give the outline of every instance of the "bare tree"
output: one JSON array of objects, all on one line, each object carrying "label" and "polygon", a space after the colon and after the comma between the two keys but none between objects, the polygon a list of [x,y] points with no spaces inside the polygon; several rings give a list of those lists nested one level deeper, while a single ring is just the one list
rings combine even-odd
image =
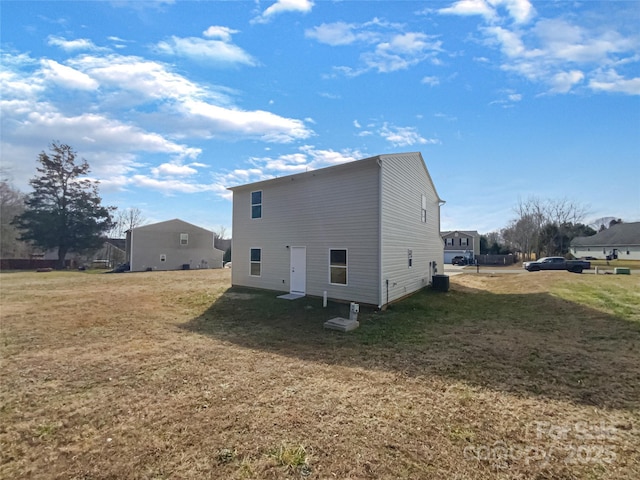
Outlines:
[{"label": "bare tree", "polygon": [[555,243],[559,243],[559,247],[560,253],[563,253],[565,248],[563,239],[572,226],[582,222],[587,212],[587,208],[572,201],[564,198],[557,200],[547,200],[545,209],[546,213],[546,223],[556,227],[556,238],[553,239]]},{"label": "bare tree", "polygon": [[0,179],[0,258],[22,258],[27,256],[34,250],[29,244],[20,240],[20,232],[12,222],[15,217],[23,213],[25,208],[25,195],[13,186],[8,179]]},{"label": "bare tree", "polygon": [[118,210],[115,215],[115,224],[109,235],[115,238],[123,238],[127,231],[142,225],[146,224],[146,219],[139,208],[135,207],[131,207],[123,210]]},{"label": "bare tree", "polygon": [[585,207],[573,201],[566,199],[543,199],[533,196],[525,200],[520,200],[514,210],[517,216],[503,232],[503,236],[514,247],[520,249],[526,257],[530,258],[533,253],[538,257],[544,251],[548,254],[563,253],[565,249],[565,238],[572,226],[582,221],[587,212]]},{"label": "bare tree", "polygon": [[214,231],[214,235],[215,239],[226,239],[226,235],[227,231],[226,227],[224,225],[220,225],[216,231]]},{"label": "bare tree", "polygon": [[537,242],[540,229],[537,219],[531,214],[525,214],[519,218],[512,220],[510,224],[502,230],[502,236],[509,247],[516,252],[521,252],[524,259],[532,259],[532,254],[537,248]]}]

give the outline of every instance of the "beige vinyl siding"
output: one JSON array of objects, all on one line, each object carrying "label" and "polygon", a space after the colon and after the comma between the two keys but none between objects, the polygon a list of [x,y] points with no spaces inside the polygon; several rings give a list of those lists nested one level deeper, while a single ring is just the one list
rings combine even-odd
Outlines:
[{"label": "beige vinyl siding", "polygon": [[[159,270],[179,270],[187,263],[191,269],[202,268],[222,268],[223,251],[213,248],[213,232],[176,219],[135,228],[129,232],[128,239],[131,254],[130,263],[132,271]],[[186,245],[180,243],[182,234],[188,234],[188,241]],[[165,261],[160,260],[165,257]]]},{"label": "beige vinyl siding", "polygon": [[[306,291],[307,295],[322,296],[326,290],[329,298],[378,304],[378,241],[379,235],[378,204],[378,178],[379,168],[375,159],[371,159],[248,185],[233,189],[233,215],[232,284],[289,292],[290,285],[290,246],[306,247]],[[330,285],[329,249],[348,249],[348,285]],[[250,191],[262,190],[262,219],[250,219]],[[261,277],[250,277],[250,248],[262,248]]]},{"label": "beige vinyl siding", "polygon": [[[439,198],[425,167],[421,155],[416,153],[381,156],[382,170],[382,234],[382,253],[381,292],[383,304],[398,299],[430,284],[432,272],[429,262],[437,262],[438,273],[443,273],[443,243],[440,235]],[[427,202],[426,223],[422,223],[422,195],[426,196]],[[408,267],[408,250],[412,250],[413,264],[412,268]],[[389,281],[387,298],[387,280]]]}]

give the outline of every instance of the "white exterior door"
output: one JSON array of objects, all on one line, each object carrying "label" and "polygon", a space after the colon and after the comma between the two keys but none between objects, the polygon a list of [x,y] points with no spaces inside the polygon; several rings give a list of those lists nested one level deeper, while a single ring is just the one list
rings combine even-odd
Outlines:
[{"label": "white exterior door", "polygon": [[290,247],[290,293],[305,294],[306,292],[306,247]]}]

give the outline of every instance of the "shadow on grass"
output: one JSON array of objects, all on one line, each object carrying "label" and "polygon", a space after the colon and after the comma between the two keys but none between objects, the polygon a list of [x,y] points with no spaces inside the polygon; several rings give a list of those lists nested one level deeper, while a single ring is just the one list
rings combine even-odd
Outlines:
[{"label": "shadow on grass", "polygon": [[452,289],[446,293],[424,290],[382,312],[362,308],[359,317],[361,328],[346,334],[324,329],[323,322],[337,316],[348,317],[349,306],[330,302],[327,308],[322,308],[322,300],[307,297],[293,301],[277,299],[275,293],[234,287],[229,289],[202,315],[183,325],[185,329],[245,347],[309,361],[390,371],[415,377],[435,375],[517,395],[538,396],[607,408],[637,409],[640,405],[640,325],[544,293],[526,294],[497,294],[452,285]]}]

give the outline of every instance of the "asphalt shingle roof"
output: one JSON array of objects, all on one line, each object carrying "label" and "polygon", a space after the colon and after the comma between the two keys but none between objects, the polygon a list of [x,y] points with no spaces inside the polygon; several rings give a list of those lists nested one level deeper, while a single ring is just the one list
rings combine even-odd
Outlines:
[{"label": "asphalt shingle roof", "polygon": [[571,246],[627,246],[640,245],[640,222],[626,223],[617,224],[592,236],[584,237],[576,237],[571,242]]}]

